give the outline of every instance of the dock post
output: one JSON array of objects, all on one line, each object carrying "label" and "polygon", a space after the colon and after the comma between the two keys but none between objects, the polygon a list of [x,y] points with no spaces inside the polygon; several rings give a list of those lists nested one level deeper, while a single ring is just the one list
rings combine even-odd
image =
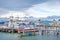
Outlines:
[{"label": "dock post", "polygon": [[12,30],[12,34],[14,32],[13,28]]},{"label": "dock post", "polygon": [[41,35],[43,35],[44,31],[43,29]]},{"label": "dock post", "polygon": [[34,36],[35,34],[35,26],[34,28]]},{"label": "dock post", "polygon": [[23,29],[23,36],[24,34],[24,27]]},{"label": "dock post", "polygon": [[20,33],[20,37],[23,37],[24,35],[24,28],[22,33],[21,31]]}]

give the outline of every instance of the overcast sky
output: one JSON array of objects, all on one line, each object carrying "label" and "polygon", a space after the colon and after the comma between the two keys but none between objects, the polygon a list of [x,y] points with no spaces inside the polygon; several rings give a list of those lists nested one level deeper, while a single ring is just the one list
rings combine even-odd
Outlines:
[{"label": "overcast sky", "polygon": [[0,0],[0,16],[3,17],[8,17],[12,15],[13,16],[21,16],[19,17],[28,16],[26,15],[30,16],[39,17],[43,17],[55,15],[60,16],[60,0]]}]

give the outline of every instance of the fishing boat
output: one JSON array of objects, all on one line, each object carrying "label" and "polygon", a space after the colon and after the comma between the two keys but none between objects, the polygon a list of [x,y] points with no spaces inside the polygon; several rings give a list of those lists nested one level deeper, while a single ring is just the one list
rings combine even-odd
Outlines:
[{"label": "fishing boat", "polygon": [[25,28],[19,27],[18,31],[20,32],[24,32],[22,31],[27,32],[38,32],[38,28],[37,27],[35,28],[27,27]]}]

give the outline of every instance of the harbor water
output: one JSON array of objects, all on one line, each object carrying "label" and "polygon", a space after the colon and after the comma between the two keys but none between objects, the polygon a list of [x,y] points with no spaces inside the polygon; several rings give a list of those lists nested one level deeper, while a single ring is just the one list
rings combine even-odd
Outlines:
[{"label": "harbor water", "polygon": [[32,36],[28,36],[20,37],[20,34],[14,33],[8,33],[0,32],[0,40],[60,40],[60,35],[40,35]]}]

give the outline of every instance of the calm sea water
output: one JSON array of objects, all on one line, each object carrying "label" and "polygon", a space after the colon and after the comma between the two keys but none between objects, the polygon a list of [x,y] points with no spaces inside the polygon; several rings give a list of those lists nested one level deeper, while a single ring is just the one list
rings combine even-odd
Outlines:
[{"label": "calm sea water", "polygon": [[55,35],[43,35],[42,37],[42,35],[30,36],[20,37],[20,34],[14,33],[4,33],[0,32],[0,40],[60,40],[60,36],[55,36],[57,35],[53,36]]}]

